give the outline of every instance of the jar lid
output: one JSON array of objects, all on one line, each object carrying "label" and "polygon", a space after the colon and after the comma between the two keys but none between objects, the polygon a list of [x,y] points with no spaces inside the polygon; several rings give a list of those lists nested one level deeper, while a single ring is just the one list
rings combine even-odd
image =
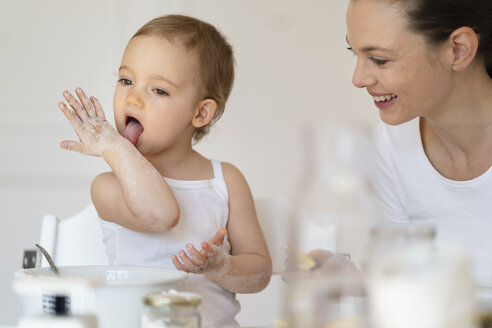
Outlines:
[{"label": "jar lid", "polygon": [[143,299],[144,304],[150,306],[154,307],[173,306],[195,306],[199,305],[201,301],[201,297],[199,294],[187,292],[179,292],[175,290],[170,290],[166,292],[156,293],[146,295]]}]

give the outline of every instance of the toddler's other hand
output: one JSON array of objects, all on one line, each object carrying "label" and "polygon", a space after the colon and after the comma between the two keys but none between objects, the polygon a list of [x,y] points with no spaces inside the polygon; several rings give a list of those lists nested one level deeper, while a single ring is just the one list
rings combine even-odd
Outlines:
[{"label": "toddler's other hand", "polygon": [[101,156],[102,151],[105,146],[107,141],[118,136],[117,132],[106,120],[102,107],[99,102],[95,97],[88,98],[80,87],[76,91],[80,102],[72,95],[68,91],[64,91],[63,96],[70,105],[71,109],[63,102],[58,103],[60,108],[74,129],[80,140],[81,141],[65,140],[61,142],[60,146],[64,149],[70,150],[89,155],[96,156]]},{"label": "toddler's other hand", "polygon": [[224,238],[227,232],[226,228],[222,228],[217,231],[214,237],[207,242],[201,242],[201,250],[199,251],[191,244],[187,244],[186,246],[188,254],[183,250],[179,250],[178,256],[174,255],[172,257],[172,261],[177,269],[190,273],[206,273],[211,271],[215,271],[221,268],[225,261],[225,257],[229,254],[225,253],[222,248]]}]

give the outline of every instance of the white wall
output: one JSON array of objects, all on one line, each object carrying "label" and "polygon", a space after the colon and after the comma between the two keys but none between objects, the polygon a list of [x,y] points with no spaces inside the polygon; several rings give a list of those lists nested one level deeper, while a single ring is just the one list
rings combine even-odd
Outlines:
[{"label": "white wall", "polygon": [[311,120],[354,118],[370,123],[377,119],[367,95],[350,84],[354,60],[346,49],[344,13],[347,0],[269,0],[253,0],[243,1],[221,0],[170,1],[156,0],[135,1],[99,0],[69,1],[63,0],[2,0],[0,4],[0,159],[0,324],[14,324],[18,315],[18,301],[10,286],[13,272],[20,268],[23,249],[30,248],[38,241],[41,216],[46,213],[54,213],[62,217],[73,215],[89,202],[89,187],[92,177],[107,167],[102,160],[60,150],[57,144],[63,139],[76,137],[57,106],[63,90],[83,86],[88,93],[100,98],[107,113],[112,112],[112,95],[120,58],[126,42],[137,28],[153,17],[169,13],[183,13],[204,19],[216,25],[227,35],[234,47],[237,61],[237,76],[234,89],[224,115],[208,138],[196,147],[207,156],[232,162],[244,172],[255,197],[292,193],[302,164],[300,134],[301,125]]}]

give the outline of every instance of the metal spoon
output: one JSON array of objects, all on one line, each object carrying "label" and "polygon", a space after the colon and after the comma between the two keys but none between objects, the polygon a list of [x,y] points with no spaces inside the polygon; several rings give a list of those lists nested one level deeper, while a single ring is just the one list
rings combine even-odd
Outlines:
[{"label": "metal spoon", "polygon": [[60,275],[59,271],[50,255],[41,245],[37,244],[34,245],[38,248],[39,248],[42,253],[48,262],[53,272],[58,276]]}]

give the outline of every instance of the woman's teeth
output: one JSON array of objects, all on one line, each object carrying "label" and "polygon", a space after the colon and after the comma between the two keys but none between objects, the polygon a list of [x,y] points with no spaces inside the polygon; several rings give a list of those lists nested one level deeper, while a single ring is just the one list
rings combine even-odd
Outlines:
[{"label": "woman's teeth", "polygon": [[395,94],[388,94],[390,95],[378,96],[373,96],[373,99],[378,102],[387,101],[389,101],[397,97]]}]

